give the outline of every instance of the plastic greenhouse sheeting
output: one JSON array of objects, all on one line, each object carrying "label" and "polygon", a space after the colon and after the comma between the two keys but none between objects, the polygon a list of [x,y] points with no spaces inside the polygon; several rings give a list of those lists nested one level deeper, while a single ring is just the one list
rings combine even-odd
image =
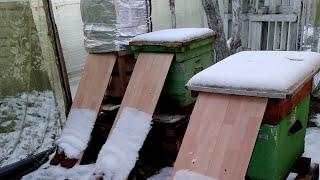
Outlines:
[{"label": "plastic greenhouse sheeting", "polygon": [[58,134],[65,119],[65,101],[64,92],[62,88],[62,81],[57,64],[58,58],[56,53],[52,28],[49,19],[47,5],[41,0],[18,0],[14,1],[8,0],[0,0],[0,167],[19,161],[31,155],[35,154],[53,147]]}]

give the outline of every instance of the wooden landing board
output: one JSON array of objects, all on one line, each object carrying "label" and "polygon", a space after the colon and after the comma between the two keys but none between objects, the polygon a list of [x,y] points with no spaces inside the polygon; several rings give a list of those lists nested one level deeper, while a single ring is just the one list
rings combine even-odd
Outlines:
[{"label": "wooden landing board", "polygon": [[174,167],[174,175],[177,171],[187,169],[194,172],[199,173],[212,178],[221,179],[227,179],[240,180],[244,179],[251,156],[263,117],[268,100],[264,98],[220,94],[216,94],[201,92],[198,97],[181,147]]},{"label": "wooden landing board", "polygon": [[114,65],[116,60],[116,56],[112,54],[89,54],[86,60],[84,69],[74,100],[71,108],[83,108],[90,109],[98,113],[105,93],[109,82]]},{"label": "wooden landing board", "polygon": [[144,53],[140,53],[134,69],[129,83],[116,118],[114,125],[115,125],[124,107],[131,107],[152,115],[155,109],[157,103],[165,81],[168,72],[173,58],[173,54],[166,54]]}]

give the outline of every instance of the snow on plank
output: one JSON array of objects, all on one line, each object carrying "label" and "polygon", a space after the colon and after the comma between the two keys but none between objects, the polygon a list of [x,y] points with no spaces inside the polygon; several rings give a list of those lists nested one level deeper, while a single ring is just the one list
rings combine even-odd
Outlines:
[{"label": "snow on plank", "polygon": [[86,148],[89,141],[91,133],[101,105],[105,92],[107,88],[116,58],[113,54],[89,54],[87,58],[82,77],[80,81],[78,89],[73,103],[64,129],[62,132],[61,137],[58,141],[58,145],[60,149],[64,152],[67,157],[71,159],[75,159],[79,160],[81,157],[81,155]]},{"label": "snow on plank", "polygon": [[126,179],[129,174],[131,170],[134,166],[138,156],[139,151],[143,144],[145,139],[151,128],[152,115],[138,110],[133,108],[125,107],[120,115],[120,117],[115,125],[113,131],[99,153],[98,159],[96,163],[96,176],[103,176],[104,173],[104,179],[110,179],[119,180]]},{"label": "snow on plank", "polygon": [[245,51],[233,55],[204,70],[196,75],[187,83],[188,89],[196,91],[201,91],[219,93],[253,96],[284,99],[292,95],[318,72],[320,67],[320,54],[311,52],[272,51]]}]

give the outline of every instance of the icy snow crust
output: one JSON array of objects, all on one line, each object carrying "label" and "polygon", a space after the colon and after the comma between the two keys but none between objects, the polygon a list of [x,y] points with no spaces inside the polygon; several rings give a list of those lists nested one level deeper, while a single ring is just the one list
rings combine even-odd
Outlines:
[{"label": "icy snow crust", "polygon": [[98,177],[103,177],[108,180],[125,180],[134,166],[138,157],[139,150],[142,146],[147,135],[151,128],[152,115],[146,113],[130,107],[125,107],[122,112],[118,121],[110,136],[104,145],[99,153],[98,158],[96,164],[95,173],[92,175]]},{"label": "icy snow crust", "polygon": [[308,128],[306,133],[305,142],[305,151],[303,155],[303,156],[307,157],[311,157],[313,163],[319,163],[320,165],[320,126],[318,127]]},{"label": "icy snow crust", "polygon": [[65,179],[72,180],[88,180],[90,176],[94,169],[94,164],[86,165],[75,165],[73,168],[69,169],[64,168],[59,165],[60,166],[52,166],[48,163],[51,161],[48,161],[48,162],[44,164],[37,170],[23,177],[22,180],[67,180]]},{"label": "icy snow crust", "polygon": [[172,170],[173,172],[173,167],[165,167],[163,168],[156,174],[148,178],[148,180],[169,180],[171,176]]},{"label": "icy snow crust", "polygon": [[81,153],[85,150],[90,139],[92,129],[93,129],[97,114],[96,112],[89,109],[82,109],[72,108],[68,116],[66,124],[58,141],[58,145],[64,152],[68,158],[80,159]]},{"label": "icy snow crust", "polygon": [[284,92],[288,92],[298,84],[305,80],[305,78],[318,71],[320,66],[320,53],[306,52],[278,51],[244,51],[233,55],[223,60],[195,75],[187,84],[188,88],[195,91],[194,87],[205,88],[236,89],[247,90]]},{"label": "icy snow crust", "polygon": [[206,35],[213,35],[214,33],[215,32],[210,29],[206,28],[182,28],[178,29],[169,29],[152,32],[136,36],[136,37],[132,39],[132,42],[138,41],[149,42],[185,42],[193,40]]},{"label": "icy snow crust", "polygon": [[[91,176],[95,169],[95,164],[89,165],[77,165],[71,169],[66,169],[60,166],[49,166],[50,159],[46,164],[42,165],[38,170],[23,177],[23,180],[32,180],[36,179],[43,180],[41,179],[56,180],[63,180],[67,179],[72,180],[85,179],[87,180]],[[305,157],[312,157],[312,163],[320,163],[320,140],[319,142],[320,136],[320,126],[318,127],[308,128],[307,131],[305,141],[305,153],[302,155]],[[161,169],[158,173],[147,179],[150,180],[168,180],[171,176],[172,171],[173,167],[166,167]],[[287,180],[294,179],[297,175],[291,173]],[[319,121],[320,115],[315,118]],[[191,175],[189,171],[187,174]],[[182,172],[182,175],[186,173]]]},{"label": "icy snow crust", "polygon": [[189,170],[181,170],[177,171],[173,179],[174,180],[215,180],[217,179],[213,178],[194,172],[193,172]]}]

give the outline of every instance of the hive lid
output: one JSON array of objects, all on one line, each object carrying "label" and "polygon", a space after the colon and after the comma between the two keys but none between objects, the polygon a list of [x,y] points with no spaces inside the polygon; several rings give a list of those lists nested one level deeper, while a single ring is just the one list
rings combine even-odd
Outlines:
[{"label": "hive lid", "polygon": [[169,29],[152,32],[136,36],[136,37],[131,40],[130,45],[137,45],[135,46],[144,45],[158,45],[168,47],[178,47],[189,44],[195,41],[210,38],[208,37],[212,37],[216,34],[211,29],[205,28],[181,28],[179,29]]},{"label": "hive lid", "polygon": [[195,91],[241,95],[284,99],[290,97],[319,71],[320,65],[320,54],[311,52],[276,51],[244,51],[233,55],[223,60],[195,75],[187,84],[188,89]]}]

